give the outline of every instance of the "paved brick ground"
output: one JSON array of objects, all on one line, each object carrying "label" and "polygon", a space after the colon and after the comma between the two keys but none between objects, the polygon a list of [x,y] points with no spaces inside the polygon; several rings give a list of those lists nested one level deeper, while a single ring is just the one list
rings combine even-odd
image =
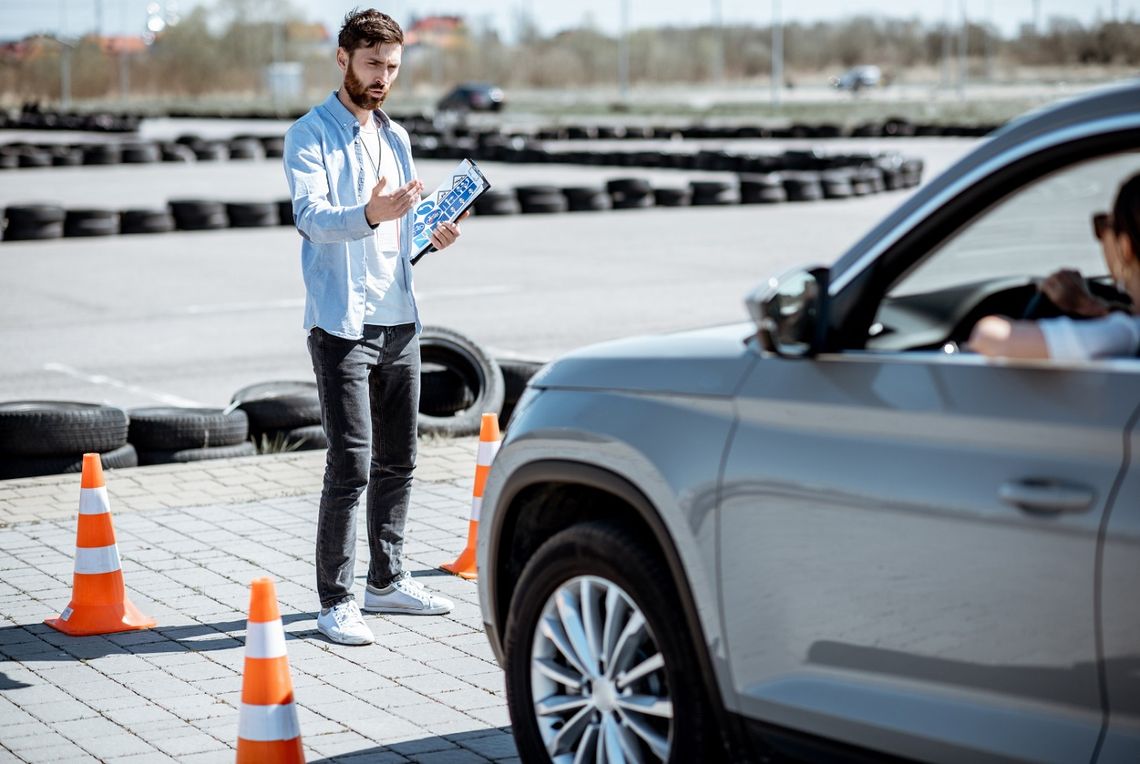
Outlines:
[{"label": "paved brick ground", "polygon": [[[394,762],[472,762],[517,760],[504,699],[503,680],[482,632],[475,584],[437,572],[436,565],[453,558],[463,546],[468,517],[476,441],[469,439],[423,444],[409,523],[405,565],[419,580],[457,601],[448,617],[366,616],[378,643],[364,648],[331,645],[314,628],[313,537],[323,452],[289,454],[174,467],[149,467],[105,473],[128,593],[139,609],[160,621],[152,631],[72,639],[41,624],[44,618],[56,616],[70,599],[78,494],[78,475],[0,482],[0,671],[0,761],[50,762],[232,762],[237,730],[249,581],[264,574],[276,579],[306,755],[309,761]],[[361,588],[367,561],[366,535],[360,526],[357,570]]]}]

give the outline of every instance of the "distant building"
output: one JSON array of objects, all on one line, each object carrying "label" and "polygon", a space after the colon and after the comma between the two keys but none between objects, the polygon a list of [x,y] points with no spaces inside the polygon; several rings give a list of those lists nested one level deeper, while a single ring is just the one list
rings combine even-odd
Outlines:
[{"label": "distant building", "polygon": [[413,21],[412,25],[405,33],[405,44],[409,47],[421,45],[447,50],[461,47],[467,42],[467,31],[466,24],[463,18],[459,16],[428,16]]}]

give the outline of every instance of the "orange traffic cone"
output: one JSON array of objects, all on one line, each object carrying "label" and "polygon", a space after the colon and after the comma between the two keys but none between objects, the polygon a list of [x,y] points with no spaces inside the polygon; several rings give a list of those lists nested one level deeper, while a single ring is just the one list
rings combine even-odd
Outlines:
[{"label": "orange traffic cone", "polygon": [[468,535],[466,546],[455,562],[443,564],[440,568],[471,581],[477,577],[476,550],[479,520],[484,489],[492,463],[498,451],[501,440],[497,415],[492,413],[484,413],[482,417],[471,512]]},{"label": "orange traffic cone", "polygon": [[152,628],[157,621],[142,614],[126,596],[120,561],[109,508],[109,501],[103,475],[100,455],[96,453],[84,454],[83,460],[72,599],[58,618],[44,619],[46,624],[64,633],[75,636],[104,634]]},{"label": "orange traffic cone", "polygon": [[251,583],[251,599],[247,630],[237,750],[237,764],[268,762],[287,764],[305,762],[286,649],[285,638],[273,581],[268,578],[258,578]]}]

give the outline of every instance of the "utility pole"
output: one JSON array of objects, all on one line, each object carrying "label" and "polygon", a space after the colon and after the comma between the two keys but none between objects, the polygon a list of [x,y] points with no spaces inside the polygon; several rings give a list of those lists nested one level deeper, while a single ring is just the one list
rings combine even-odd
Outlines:
[{"label": "utility pole", "polygon": [[968,21],[966,9],[966,0],[960,0],[961,21],[958,44],[958,67],[957,86],[959,99],[964,99],[967,75],[968,35]]},{"label": "utility pole", "polygon": [[940,73],[941,87],[944,89],[949,87],[950,75],[951,39],[950,23],[951,15],[951,0],[944,0],[944,19],[943,24],[941,69]]},{"label": "utility pole", "polygon": [[618,75],[620,96],[623,101],[628,100],[629,94],[630,62],[629,35],[629,0],[621,0],[621,23],[619,47]]},{"label": "utility pole", "polygon": [[772,55],[771,74],[771,101],[773,107],[779,108],[781,104],[781,96],[783,85],[783,39],[780,0],[772,0],[772,34],[771,51]]},{"label": "utility pole", "polygon": [[723,83],[724,77],[725,57],[724,34],[721,6],[721,0],[711,0],[714,37],[714,46],[712,68],[714,82],[719,85]]}]

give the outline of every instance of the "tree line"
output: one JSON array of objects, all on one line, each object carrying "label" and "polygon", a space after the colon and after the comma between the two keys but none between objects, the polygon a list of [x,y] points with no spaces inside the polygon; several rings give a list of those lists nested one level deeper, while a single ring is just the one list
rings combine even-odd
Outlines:
[{"label": "tree line", "polygon": [[[289,6],[262,0],[230,0],[224,13],[197,5],[181,22],[164,30],[141,52],[125,55],[106,52],[104,43],[92,35],[70,45],[71,93],[76,99],[113,99],[125,90],[133,97],[172,99],[264,93],[264,69],[270,62],[285,60],[302,62],[307,94],[334,86],[339,78],[331,59],[335,41],[318,34]],[[523,17],[514,40],[506,40],[488,24],[461,25],[445,46],[416,45],[405,51],[404,87],[438,89],[465,80],[488,80],[509,88],[566,88],[616,85],[622,48],[620,39],[588,25],[544,37]],[[910,72],[939,66],[947,54],[958,56],[958,30],[909,20],[856,16],[839,21],[785,24],[783,31],[784,66],[788,84],[820,80],[821,74],[857,64],[877,64],[895,81],[906,81]],[[762,26],[642,28],[628,37],[628,72],[632,85],[651,83],[701,84],[716,80],[735,82],[767,80],[771,72],[771,29]],[[965,33],[970,78],[995,77],[1022,67],[1132,67],[1140,65],[1140,23],[1130,20],[1088,24],[1056,17],[1039,30],[1027,26],[1011,39],[982,24],[969,24]],[[44,37],[9,47],[0,55],[0,96],[8,101],[51,100],[60,95],[63,47]]]}]

